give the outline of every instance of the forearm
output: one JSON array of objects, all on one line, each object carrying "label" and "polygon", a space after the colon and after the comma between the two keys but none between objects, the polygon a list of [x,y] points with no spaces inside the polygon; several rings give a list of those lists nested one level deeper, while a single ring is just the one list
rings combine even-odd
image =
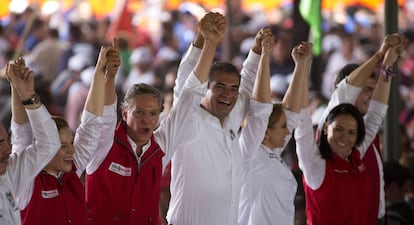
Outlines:
[{"label": "forearm", "polygon": [[269,58],[269,54],[267,54],[263,53],[260,58],[260,61],[257,75],[253,90],[252,99],[256,100],[263,103],[270,103],[271,101],[270,79],[270,68],[269,64],[270,60]]},{"label": "forearm", "polygon": [[106,106],[114,104],[116,102],[117,98],[115,83],[115,76],[109,75],[107,75],[105,79],[105,90],[104,105],[106,105]]},{"label": "forearm", "polygon": [[12,115],[13,119],[16,123],[20,125],[25,123],[29,122],[25,109],[21,102],[20,98],[17,93],[15,89],[12,86],[11,90],[12,102]]},{"label": "forearm", "polygon": [[205,41],[203,49],[202,49],[200,57],[194,69],[194,72],[197,78],[199,79],[200,83],[204,83],[207,82],[211,66],[214,58],[215,52],[217,45],[218,44],[213,42],[207,41]]},{"label": "forearm", "polygon": [[353,71],[351,73],[347,78],[347,82],[353,86],[362,87],[365,85],[366,80],[370,78],[371,74],[373,73],[377,66],[381,61],[380,62],[381,57],[379,52],[378,52],[374,54],[374,55],[361,65],[359,66]]},{"label": "forearm", "polygon": [[97,116],[101,116],[103,112],[104,98],[104,75],[102,69],[97,66],[94,75],[88,94],[85,105],[86,112],[87,111]]},{"label": "forearm", "polygon": [[308,87],[304,87],[309,83],[307,82],[309,71],[309,62],[303,62],[305,63],[297,64],[295,67],[292,80],[284,96],[283,101],[284,107],[289,110],[293,112],[299,113],[300,109],[306,107],[308,100]]}]

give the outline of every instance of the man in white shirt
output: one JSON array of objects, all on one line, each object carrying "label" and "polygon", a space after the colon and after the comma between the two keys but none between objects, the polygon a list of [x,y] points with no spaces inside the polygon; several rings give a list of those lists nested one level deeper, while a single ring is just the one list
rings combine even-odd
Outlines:
[{"label": "man in white shirt", "polygon": [[40,100],[34,90],[34,79],[33,72],[27,68],[20,70],[18,66],[11,63],[6,67],[6,75],[8,79],[16,89],[18,94],[24,105],[32,128],[33,136],[33,143],[25,148],[29,148],[19,153],[11,154],[11,148],[8,135],[4,126],[0,124],[0,224],[5,225],[17,225],[21,224],[20,215],[14,196],[19,194],[35,177],[53,157],[60,147],[60,141],[56,126],[46,108],[41,104]]},{"label": "man in white shirt", "polygon": [[[185,130],[186,135],[181,134],[181,143],[175,151],[172,161],[171,198],[167,219],[170,224],[190,224],[205,225],[218,224],[223,225],[227,224],[232,225],[237,224],[238,214],[238,206],[241,184],[241,151],[239,143],[239,128],[247,113],[248,108],[254,112],[256,116],[268,117],[271,110],[271,104],[263,104],[251,99],[253,86],[260,58],[261,48],[262,31],[259,31],[253,48],[246,60],[240,76],[239,72],[233,65],[223,62],[213,62],[216,47],[220,44],[226,28],[225,18],[217,13],[208,13],[199,23],[200,34],[183,59],[180,65],[174,91],[174,103],[173,112],[170,116],[174,116],[174,110],[183,107],[184,102],[194,102],[186,110],[190,112],[186,118],[180,123]],[[198,47],[202,47],[201,51]]]}]

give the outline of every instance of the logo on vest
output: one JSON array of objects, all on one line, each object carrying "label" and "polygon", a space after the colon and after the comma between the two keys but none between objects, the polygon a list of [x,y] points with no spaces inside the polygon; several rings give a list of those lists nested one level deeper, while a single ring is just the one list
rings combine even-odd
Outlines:
[{"label": "logo on vest", "polygon": [[48,199],[50,198],[54,198],[60,195],[59,194],[59,193],[57,189],[52,189],[54,190],[42,190],[41,194],[42,198]]},{"label": "logo on vest", "polygon": [[125,167],[117,163],[113,162],[112,162],[109,168],[109,170],[122,176],[131,176],[132,169],[129,167]]}]

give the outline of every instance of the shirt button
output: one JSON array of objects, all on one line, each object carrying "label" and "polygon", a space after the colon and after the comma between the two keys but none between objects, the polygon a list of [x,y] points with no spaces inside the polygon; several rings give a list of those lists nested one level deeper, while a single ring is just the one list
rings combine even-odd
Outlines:
[{"label": "shirt button", "polygon": [[70,223],[72,222],[69,218],[67,222]]},{"label": "shirt button", "polygon": [[134,208],[132,208],[131,211],[135,212],[137,210]]}]

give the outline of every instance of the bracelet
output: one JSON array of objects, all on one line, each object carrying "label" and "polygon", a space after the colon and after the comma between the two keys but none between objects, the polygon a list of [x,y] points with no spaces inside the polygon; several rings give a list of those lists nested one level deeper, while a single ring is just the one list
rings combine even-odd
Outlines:
[{"label": "bracelet", "polygon": [[393,67],[391,66],[389,66],[382,64],[380,72],[380,74],[384,76],[384,79],[387,83],[389,80],[389,78],[394,76],[395,75],[393,69]]}]

